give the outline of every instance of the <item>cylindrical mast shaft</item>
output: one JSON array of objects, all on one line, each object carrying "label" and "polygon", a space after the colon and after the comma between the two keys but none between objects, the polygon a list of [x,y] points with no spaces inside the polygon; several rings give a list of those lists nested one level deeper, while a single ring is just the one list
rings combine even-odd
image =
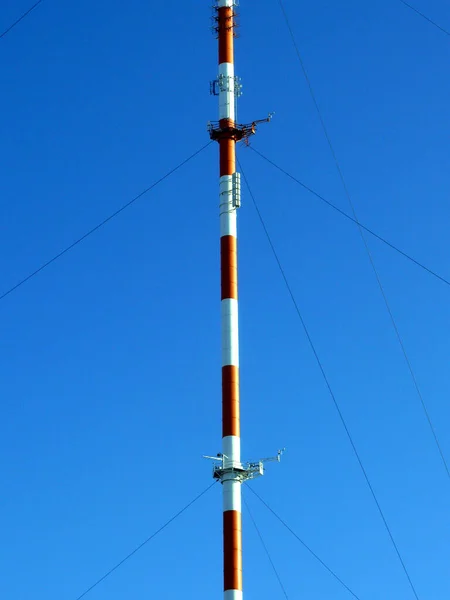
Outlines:
[{"label": "cylindrical mast shaft", "polygon": [[[219,126],[225,134],[219,139],[220,157],[220,224],[222,332],[222,450],[224,457],[224,467],[241,467],[240,442],[239,365],[238,313],[237,244],[236,206],[233,200],[233,176],[236,171],[236,137],[233,132],[236,117],[235,111],[234,32],[234,0],[217,0],[217,13],[219,52],[219,79],[218,84],[219,106]],[[242,600],[242,536],[241,513],[241,480],[236,472],[231,471],[222,477],[223,491],[223,541],[224,563],[224,600]]]},{"label": "cylindrical mast shaft", "polygon": [[246,124],[236,124],[236,99],[240,94],[241,86],[234,70],[234,37],[237,0],[215,0],[215,30],[218,34],[219,78],[211,83],[211,93],[219,98],[219,121],[207,124],[211,139],[219,142],[220,162],[220,243],[221,265],[222,361],[222,453],[212,458],[215,462],[212,475],[223,484],[223,542],[224,564],[224,600],[243,600],[242,565],[242,541],[241,486],[243,482],[263,475],[265,462],[275,460],[279,461],[282,451],[275,457],[241,464],[240,433],[239,357],[238,308],[237,213],[241,200],[240,174],[236,172],[236,142],[241,141],[247,142],[255,132],[258,124],[270,121],[271,117]]}]

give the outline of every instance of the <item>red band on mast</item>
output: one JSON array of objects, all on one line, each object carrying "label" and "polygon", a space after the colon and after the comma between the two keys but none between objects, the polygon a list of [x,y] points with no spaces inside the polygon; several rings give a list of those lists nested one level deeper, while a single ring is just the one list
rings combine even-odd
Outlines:
[{"label": "red band on mast", "polygon": [[219,64],[224,63],[234,63],[234,36],[233,32],[234,22],[234,11],[232,7],[224,7],[218,9],[218,22],[219,44]]},{"label": "red band on mast", "polygon": [[234,511],[226,511],[223,516],[224,542],[224,590],[237,590],[242,591],[242,524],[241,513]]},{"label": "red band on mast", "polygon": [[238,367],[232,366],[224,366],[222,369],[222,395],[223,399],[222,406],[222,433],[223,437],[230,436],[240,436],[240,409],[239,386],[239,371]]},{"label": "red band on mast", "polygon": [[227,299],[238,299],[238,286],[237,263],[237,239],[233,236],[221,236],[221,296],[222,300]]}]

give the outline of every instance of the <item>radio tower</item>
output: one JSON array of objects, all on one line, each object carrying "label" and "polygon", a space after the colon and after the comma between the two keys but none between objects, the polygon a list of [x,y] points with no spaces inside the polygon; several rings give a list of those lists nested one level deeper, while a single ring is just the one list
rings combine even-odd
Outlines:
[{"label": "radio tower", "polygon": [[240,426],[239,366],[237,233],[237,211],[241,203],[240,174],[236,172],[236,143],[240,141],[248,143],[249,137],[255,133],[258,123],[269,121],[271,117],[245,125],[236,124],[236,104],[241,92],[240,80],[235,76],[234,61],[234,39],[236,35],[236,0],[214,0],[213,28],[218,38],[218,78],[211,83],[211,94],[219,98],[219,121],[207,124],[211,139],[218,142],[220,155],[220,191],[219,195],[220,225],[222,344],[222,452],[215,457],[206,457],[216,461],[212,476],[221,482],[223,490],[223,544],[224,566],[224,600],[243,600],[242,565],[242,541],[241,486],[243,482],[263,474],[264,470],[263,463],[269,460],[280,460],[281,450],[276,457],[243,464],[241,460]]}]

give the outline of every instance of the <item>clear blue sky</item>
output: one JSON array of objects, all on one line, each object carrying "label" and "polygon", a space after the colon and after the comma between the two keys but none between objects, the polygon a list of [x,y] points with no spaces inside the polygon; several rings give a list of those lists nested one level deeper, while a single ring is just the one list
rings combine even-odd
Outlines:
[{"label": "clear blue sky", "polygon": [[[217,148],[213,146],[65,257],[1,302],[0,446],[2,489],[0,500],[0,597],[10,600],[72,600],[210,483],[210,465],[200,457],[220,450],[220,322],[218,252]],[[209,30],[210,2],[61,2],[46,0],[0,42],[1,114],[0,294],[207,142],[206,121],[217,118],[216,100],[209,96],[209,81],[216,76],[216,43]],[[243,148],[242,161],[328,375],[421,600],[448,600],[450,551],[449,484],[391,326],[357,229]],[[450,39],[395,0],[285,2],[361,221],[449,278]],[[243,451],[248,458],[271,455],[284,445],[288,450],[281,465],[273,465],[254,487],[363,600],[409,600],[413,598],[322,380],[246,191],[240,215],[240,278]],[[346,211],[348,206],[276,1],[242,2],[236,65],[245,85],[239,116],[247,122],[276,110],[274,122],[260,129],[254,146]],[[221,500],[218,486],[87,597],[93,600],[221,598]],[[370,245],[445,454],[450,459],[449,288],[369,237]],[[291,599],[344,600],[351,598],[250,495],[250,504]],[[245,518],[245,598],[283,598],[251,523]],[[416,6],[450,28],[450,6],[443,0],[414,0]],[[0,7],[0,30],[29,6],[27,0],[5,0]]]}]

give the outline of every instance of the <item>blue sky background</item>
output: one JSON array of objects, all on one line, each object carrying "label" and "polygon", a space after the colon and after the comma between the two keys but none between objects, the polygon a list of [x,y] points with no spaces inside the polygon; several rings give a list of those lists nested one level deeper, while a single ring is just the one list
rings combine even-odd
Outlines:
[{"label": "blue sky background", "polygon": [[[0,303],[0,456],[2,487],[0,502],[0,597],[15,600],[72,600],[210,483],[210,465],[200,457],[220,450],[220,318],[217,187],[217,148],[212,147],[74,250]],[[209,29],[210,2],[167,3],[46,0],[0,42],[1,98],[0,294],[5,291],[207,142],[206,121],[216,118],[217,104],[209,95],[209,83],[216,75],[216,45]],[[337,397],[421,600],[447,600],[449,596],[449,483],[425,419],[356,228],[249,151],[241,149],[241,160]],[[449,278],[450,39],[395,0],[286,2],[292,24],[361,221]],[[281,465],[269,467],[266,478],[252,485],[362,600],[413,598],[311,353],[246,191],[240,213],[240,278],[243,450],[247,458],[271,455],[284,445],[288,450]],[[272,124],[260,128],[254,146],[346,211],[348,205],[276,1],[242,2],[236,65],[245,86],[239,116],[247,122],[276,110]],[[221,597],[221,500],[218,486],[87,597],[96,600]],[[369,237],[370,246],[443,449],[450,461],[449,288]],[[246,495],[290,597],[343,600],[351,597],[251,495]],[[283,598],[248,516],[245,517],[245,598]],[[417,1],[416,6],[449,28],[450,7],[444,0]],[[0,10],[0,30],[30,5],[24,0],[4,0]]]}]

